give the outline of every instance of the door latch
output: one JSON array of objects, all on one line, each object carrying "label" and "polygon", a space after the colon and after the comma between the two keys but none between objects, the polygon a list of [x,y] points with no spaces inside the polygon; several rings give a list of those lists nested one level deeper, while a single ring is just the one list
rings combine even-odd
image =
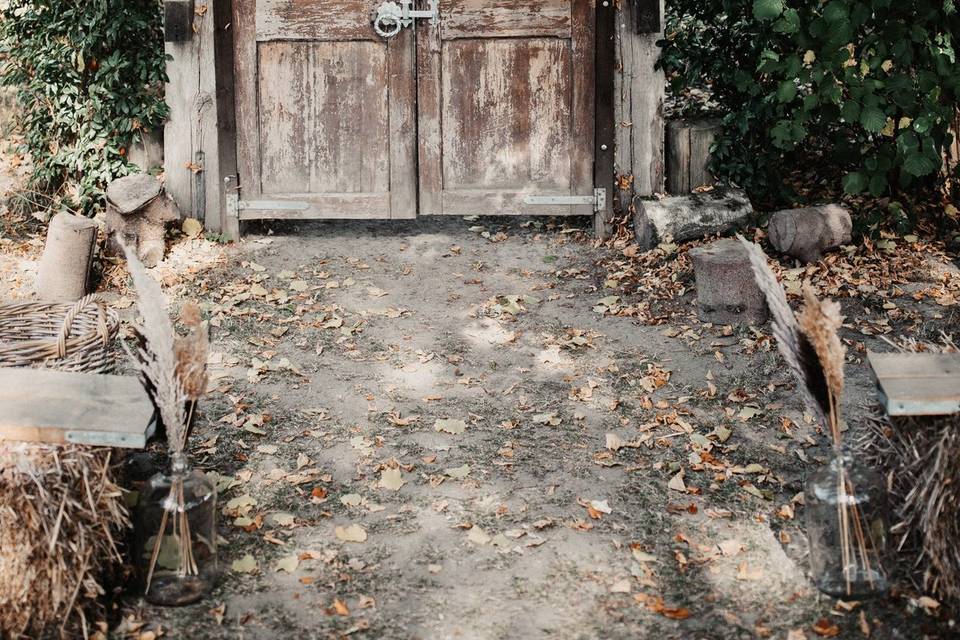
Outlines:
[{"label": "door latch", "polygon": [[402,29],[412,27],[416,19],[429,19],[431,25],[437,25],[439,21],[439,0],[428,0],[429,9],[425,10],[413,10],[413,0],[384,1],[375,11],[373,17],[374,30],[383,38],[390,38],[396,36]]}]

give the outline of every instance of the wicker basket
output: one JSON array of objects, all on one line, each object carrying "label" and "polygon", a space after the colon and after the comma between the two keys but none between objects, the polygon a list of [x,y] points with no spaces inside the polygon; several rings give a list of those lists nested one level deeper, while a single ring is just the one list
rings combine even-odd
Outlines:
[{"label": "wicker basket", "polygon": [[119,319],[116,313],[110,309],[95,295],[89,295],[74,303],[46,303],[32,302],[0,305],[0,367],[44,366],[66,371],[109,373],[113,370],[114,358],[110,351],[110,345],[118,333]]}]

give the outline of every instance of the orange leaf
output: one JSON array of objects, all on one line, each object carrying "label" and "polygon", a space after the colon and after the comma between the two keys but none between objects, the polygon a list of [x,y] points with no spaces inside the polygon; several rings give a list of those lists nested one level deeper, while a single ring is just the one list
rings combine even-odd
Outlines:
[{"label": "orange leaf", "polygon": [[812,630],[818,635],[824,637],[834,637],[839,636],[840,632],[839,627],[826,618],[821,618],[812,626]]}]

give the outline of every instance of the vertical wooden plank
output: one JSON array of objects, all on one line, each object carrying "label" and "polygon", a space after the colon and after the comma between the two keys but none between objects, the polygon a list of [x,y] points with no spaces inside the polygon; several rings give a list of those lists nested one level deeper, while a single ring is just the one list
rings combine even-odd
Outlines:
[{"label": "vertical wooden plank", "polygon": [[166,191],[174,199],[183,215],[192,216],[194,202],[193,197],[194,176],[190,169],[193,158],[192,121],[191,116],[193,97],[199,90],[199,38],[192,37],[188,40],[165,43],[165,52],[169,57],[166,67],[168,82],[165,89],[165,100],[169,109],[169,115],[164,127],[164,166]]},{"label": "vertical wooden plank", "polygon": [[[572,152],[571,183],[572,193],[580,195],[592,194],[594,186],[594,170],[596,78],[596,0],[572,0],[571,14],[574,87],[572,110],[572,128],[574,139]],[[579,205],[574,207],[574,212],[586,215],[594,215],[593,207],[589,205]]]},{"label": "vertical wooden plank", "polygon": [[[664,148],[665,128],[663,114],[663,105],[665,94],[665,80],[662,72],[653,68],[661,52],[656,42],[663,37],[661,24],[659,32],[636,35],[630,2],[621,7],[616,19],[616,48],[619,73],[615,74],[616,146],[615,170],[620,185],[627,187],[620,192],[621,208],[631,215],[635,210],[633,202],[636,197],[651,196],[664,190]],[[660,16],[665,15],[662,2]]]},{"label": "vertical wooden plank", "polygon": [[601,240],[613,235],[613,195],[615,180],[614,174],[615,118],[614,98],[616,65],[615,52],[615,23],[616,13],[612,0],[599,0],[596,9],[596,126],[594,150],[595,157],[594,172],[594,183],[596,187],[606,189],[607,195],[605,206],[595,214],[595,233]]},{"label": "vertical wooden plank", "polygon": [[420,23],[417,35],[417,64],[419,194],[420,215],[439,215],[443,213],[442,202],[443,178],[441,103],[442,80],[441,73],[441,34],[439,25],[433,27],[427,23]]},{"label": "vertical wooden plank", "polygon": [[411,219],[417,216],[416,108],[416,76],[415,67],[416,45],[415,30],[405,29],[388,43],[387,58],[389,62],[388,79],[389,126],[388,131],[390,154],[390,218]]},{"label": "vertical wooden plank", "polygon": [[666,134],[665,163],[666,183],[668,192],[677,195],[689,193],[692,188],[690,170],[691,159],[690,154],[691,132],[689,124],[682,120],[675,120],[667,123]]},{"label": "vertical wooden plank", "polygon": [[215,61],[215,41],[214,12],[211,6],[212,0],[195,2],[190,38],[184,42],[166,42],[166,52],[173,57],[168,64],[169,81],[166,98],[170,111],[170,117],[165,127],[164,140],[164,161],[167,190],[177,203],[183,215],[198,218],[209,229],[219,232],[220,168]]},{"label": "vertical wooden plank", "polygon": [[235,190],[237,170],[236,121],[234,83],[233,0],[213,0],[214,48],[214,67],[218,138],[217,147],[219,174],[214,182],[216,187],[218,212],[221,232],[230,240],[239,241],[241,232],[239,218],[230,214],[227,199],[231,192],[231,184]]},{"label": "vertical wooden plank", "polygon": [[254,199],[260,195],[261,189],[259,172],[260,164],[258,103],[257,96],[257,45],[255,35],[256,0],[233,0],[234,73],[237,135],[237,163],[239,184],[243,191],[244,199]]}]

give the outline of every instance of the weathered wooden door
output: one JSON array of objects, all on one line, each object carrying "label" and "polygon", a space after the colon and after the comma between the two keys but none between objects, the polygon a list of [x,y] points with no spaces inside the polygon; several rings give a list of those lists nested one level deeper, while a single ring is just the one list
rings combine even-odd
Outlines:
[{"label": "weathered wooden door", "polygon": [[386,42],[372,29],[371,12],[379,0],[233,0],[238,162],[241,196],[240,218],[400,218],[416,216],[415,34],[408,29]]},{"label": "weathered wooden door", "polygon": [[418,53],[420,213],[425,214],[576,214],[593,215],[594,204],[565,204],[560,197],[594,196],[595,0],[441,0],[439,26],[420,25]]},{"label": "weathered wooden door", "polygon": [[422,21],[386,40],[375,33],[370,19],[382,0],[233,0],[240,218],[399,218],[427,214],[594,214],[595,0],[440,0],[437,24]]}]

